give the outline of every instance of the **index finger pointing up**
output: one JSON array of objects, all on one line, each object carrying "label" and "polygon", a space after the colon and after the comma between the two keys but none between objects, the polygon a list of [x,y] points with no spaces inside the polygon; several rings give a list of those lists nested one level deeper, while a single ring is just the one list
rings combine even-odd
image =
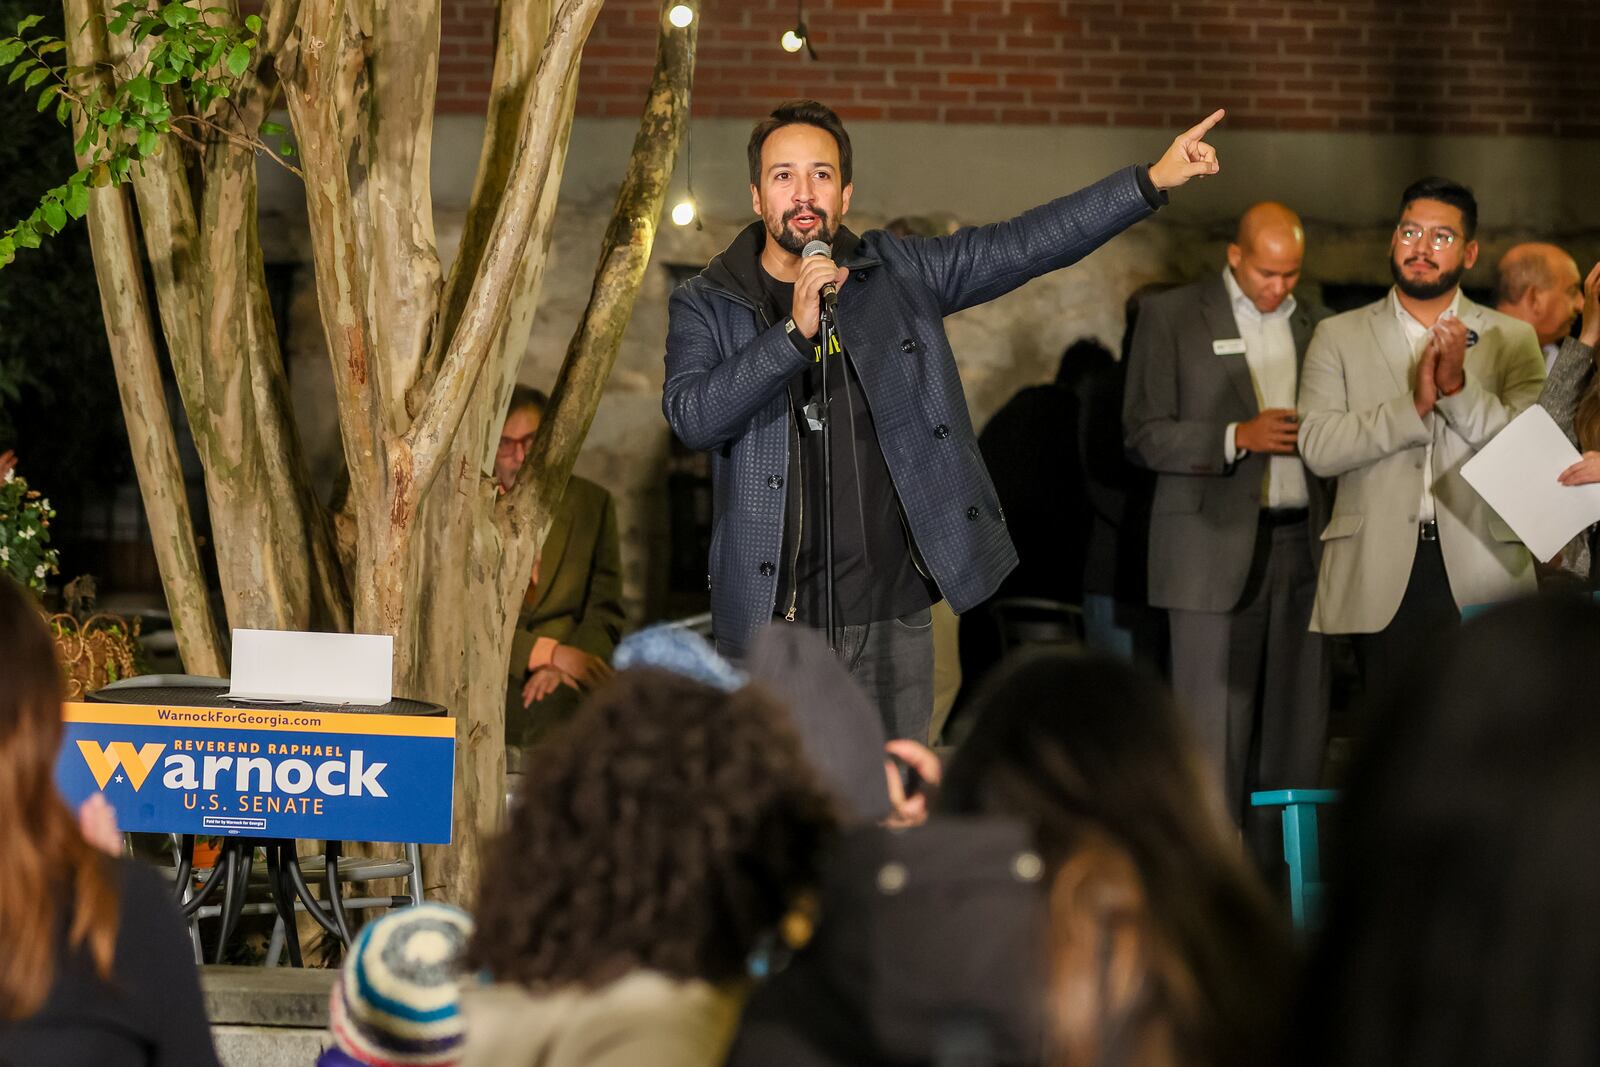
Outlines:
[{"label": "index finger pointing up", "polygon": [[1207,133],[1225,117],[1226,110],[1219,108],[1183,135],[1184,141],[1193,141],[1203,139]]}]

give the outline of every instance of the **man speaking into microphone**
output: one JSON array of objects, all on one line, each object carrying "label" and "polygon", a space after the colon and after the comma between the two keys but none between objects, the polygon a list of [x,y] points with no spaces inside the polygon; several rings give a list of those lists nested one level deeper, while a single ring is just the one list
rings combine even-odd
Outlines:
[{"label": "man speaking into microphone", "polygon": [[[754,222],[671,298],[663,403],[666,419],[686,446],[711,452],[714,501],[709,577],[714,635],[720,651],[741,658],[759,629],[773,621],[823,629],[832,596],[838,653],[880,708],[887,734],[926,742],[932,703],[931,605],[943,597],[957,613],[986,601],[1018,560],[976,443],[959,375],[942,323],[945,316],[1002,295],[1038,276],[1073,263],[1166,203],[1165,190],[1218,171],[1216,152],[1204,140],[1221,110],[1179,136],[1155,164],[1133,166],[1010,220],[930,239],[871,231],[858,236],[842,226],[853,192],[851,140],[834,111],[812,100],[781,104],[753,130],[747,150]],[[828,285],[837,293],[832,341],[823,353],[822,302]],[[823,421],[829,420],[831,463],[824,463]]]}]

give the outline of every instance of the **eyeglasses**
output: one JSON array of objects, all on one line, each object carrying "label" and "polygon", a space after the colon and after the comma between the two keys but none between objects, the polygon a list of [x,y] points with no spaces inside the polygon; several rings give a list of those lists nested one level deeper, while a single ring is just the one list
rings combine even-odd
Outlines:
[{"label": "eyeglasses", "polygon": [[1413,225],[1402,224],[1397,229],[1398,240],[1401,245],[1412,246],[1427,238],[1429,246],[1436,251],[1441,251],[1452,247],[1459,237],[1454,231],[1447,228],[1435,227],[1426,229]]},{"label": "eyeglasses", "polygon": [[500,436],[498,451],[505,454],[509,454],[520,448],[524,450],[530,449],[536,435],[532,433],[519,437],[512,437]]}]

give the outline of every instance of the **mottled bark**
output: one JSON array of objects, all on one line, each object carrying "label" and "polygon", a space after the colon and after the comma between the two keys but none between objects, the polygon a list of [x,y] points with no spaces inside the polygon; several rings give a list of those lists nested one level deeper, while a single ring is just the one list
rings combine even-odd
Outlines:
[{"label": "mottled bark", "polygon": [[[140,246],[126,188],[104,187],[91,190],[87,219],[101,302],[137,475],[164,590],[183,662],[190,672],[225,676],[226,660],[210,604],[159,367],[152,306],[145,284]],[[66,24],[85,28],[68,36],[68,60],[74,67],[95,68],[105,62],[107,43],[102,23],[94,19],[96,0],[65,0]],[[74,137],[82,133],[81,116]]]},{"label": "mottled bark", "polygon": [[[282,87],[300,149],[318,301],[331,364],[350,489],[338,529],[307,487],[265,294],[256,229],[253,160],[230,144],[209,145],[196,159],[165,151],[137,185],[169,346],[205,466],[231,621],[294,628],[320,625],[395,636],[395,691],[444,704],[459,721],[454,843],[429,852],[428,883],[448,899],[468,903],[479,881],[481,846],[500,821],[504,783],[504,685],[515,607],[610,370],[645,269],[685,119],[695,31],[663,27],[656,74],[585,318],[569,349],[540,443],[515,492],[502,500],[485,472],[511,383],[527,346],[570,129],[579,56],[602,0],[504,2],[488,131],[462,249],[448,279],[440,280],[428,177],[432,104],[438,48],[439,5],[383,0],[267,0],[263,56],[247,77],[228,119],[250,133],[268,105],[258,73],[268,63]],[[344,572],[350,574],[348,616],[342,616]],[[65,0],[87,13],[99,0]]]}]

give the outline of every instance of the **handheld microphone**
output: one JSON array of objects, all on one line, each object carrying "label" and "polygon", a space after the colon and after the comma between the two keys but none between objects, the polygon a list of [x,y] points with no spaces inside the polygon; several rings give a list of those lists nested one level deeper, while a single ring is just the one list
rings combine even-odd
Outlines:
[{"label": "handheld microphone", "polygon": [[[803,249],[802,256],[807,257],[818,255],[831,258],[831,246],[827,243],[820,240],[812,240]],[[836,305],[837,297],[837,287],[831,280],[824,284],[821,290],[821,297],[825,305],[831,309]]]}]

